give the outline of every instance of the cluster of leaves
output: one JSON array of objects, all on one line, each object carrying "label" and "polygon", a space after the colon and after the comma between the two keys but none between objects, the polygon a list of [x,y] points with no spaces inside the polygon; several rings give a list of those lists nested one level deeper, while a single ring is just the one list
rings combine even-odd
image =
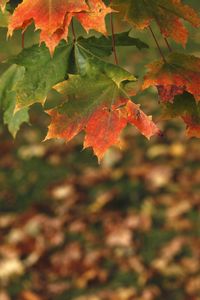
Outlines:
[{"label": "cluster of leaves", "polygon": [[[168,118],[179,116],[187,124],[187,135],[199,137],[200,121],[199,101],[200,95],[200,62],[199,58],[189,55],[173,52],[168,42],[168,36],[184,46],[188,38],[188,32],[182,23],[181,18],[196,27],[200,27],[200,18],[194,10],[180,0],[154,0],[150,1],[124,0],[114,0],[106,4],[101,0],[55,0],[51,1],[41,0],[34,1],[24,0],[11,12],[6,11],[6,1],[0,0],[1,10],[0,23],[8,27],[8,36],[12,36],[13,30],[22,29],[22,39],[26,29],[33,21],[36,29],[40,30],[40,44],[23,50],[18,55],[7,60],[7,66],[0,78],[0,105],[4,115],[4,123],[8,124],[9,131],[15,136],[21,124],[29,121],[28,109],[31,105],[38,102],[43,105],[48,102],[48,94],[52,88],[60,94],[59,101],[46,112],[51,116],[51,121],[46,139],[53,138],[64,138],[67,142],[81,131],[85,130],[84,148],[91,146],[100,161],[108,148],[114,144],[120,144],[119,136],[123,128],[129,123],[137,127],[142,134],[148,138],[156,134],[160,134],[160,131],[150,118],[132,101],[137,89],[136,85],[137,78],[117,64],[116,46],[135,46],[139,49],[148,48],[147,44],[137,39],[130,37],[128,32],[114,34],[113,15],[117,14],[132,27],[149,30],[160,48],[151,27],[152,20],[157,23],[170,51],[168,56],[164,57],[161,50],[162,59],[149,65],[149,70],[145,77],[141,90],[153,86],[157,88],[162,103],[164,107],[164,116]],[[76,37],[73,20],[74,18],[78,20],[87,33],[90,29],[100,32],[100,37]],[[108,37],[105,22],[105,17],[110,13],[112,35]],[[114,51],[115,65],[105,59]],[[70,23],[72,28],[72,36],[68,35]]]},{"label": "cluster of leaves", "polygon": [[[40,126],[36,128],[24,127],[15,145],[5,131],[0,133],[2,143],[0,150],[0,186],[0,300],[151,300],[161,300],[165,299],[176,300],[199,300],[200,286],[200,182],[199,169],[200,163],[199,140],[193,138],[185,144],[176,123],[170,122],[170,127],[164,129],[166,133],[159,145],[156,140],[144,141],[134,128],[130,127],[121,139],[126,145],[125,155],[118,149],[114,148],[107,152],[111,159],[106,157],[98,167],[95,159],[86,151],[80,156],[81,138],[73,141],[68,145],[63,145],[60,141],[40,143]],[[36,124],[40,123],[40,114],[35,111]]]}]

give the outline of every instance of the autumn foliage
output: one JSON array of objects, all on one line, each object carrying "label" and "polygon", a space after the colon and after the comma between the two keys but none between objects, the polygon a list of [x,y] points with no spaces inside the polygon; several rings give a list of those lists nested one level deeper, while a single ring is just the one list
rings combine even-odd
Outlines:
[{"label": "autumn foliage", "polygon": [[[51,109],[45,110],[51,119],[46,139],[59,138],[69,141],[81,131],[85,131],[84,148],[92,147],[100,162],[108,148],[114,144],[120,145],[120,133],[129,124],[134,125],[147,139],[154,135],[161,135],[161,131],[151,118],[145,114],[135,100],[135,95],[152,86],[157,89],[163,111],[162,118],[180,117],[186,124],[186,131],[188,136],[200,137],[200,112],[199,108],[200,92],[200,59],[196,56],[176,52],[172,49],[169,38],[185,47],[188,40],[188,31],[185,26],[184,20],[196,28],[200,26],[200,18],[197,12],[191,7],[185,4],[180,0],[156,0],[152,1],[122,0],[105,1],[99,0],[35,0],[23,0],[14,10],[8,1],[0,0],[1,11],[0,18],[6,18],[7,34],[10,38],[15,30],[22,30],[22,50],[17,56],[9,58],[6,62],[7,66],[0,78],[0,104],[4,117],[4,123],[8,125],[9,131],[15,136],[22,123],[29,122],[29,109],[33,104],[38,102],[43,105],[48,102],[48,94],[53,88],[59,95],[60,99]],[[115,32],[114,23],[115,16],[130,27],[148,31],[157,44],[161,59],[149,64],[141,86],[136,83],[142,80],[119,66],[116,50],[117,46],[135,46],[140,50],[148,48],[147,44],[138,39],[131,37],[130,32]],[[24,49],[24,34],[27,28],[33,24],[40,33],[39,44]],[[164,55],[152,28],[152,23],[156,23],[165,41],[168,55]],[[75,18],[87,34],[78,37],[74,23]],[[107,59],[113,53],[114,64]],[[91,36],[91,30],[95,30],[99,34]],[[110,28],[105,24],[110,18]]]}]

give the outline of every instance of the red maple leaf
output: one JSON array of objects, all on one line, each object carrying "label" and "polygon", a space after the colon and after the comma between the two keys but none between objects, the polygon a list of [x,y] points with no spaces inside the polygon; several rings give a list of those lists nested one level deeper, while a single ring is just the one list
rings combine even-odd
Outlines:
[{"label": "red maple leaf", "polygon": [[175,95],[182,94],[184,92],[185,88],[185,86],[178,86],[171,84],[173,85],[156,85],[160,99],[164,102],[172,102],[174,98]]},{"label": "red maple leaf", "polygon": [[148,72],[145,77],[142,89],[145,89],[151,86],[157,87],[159,95],[163,103],[164,102],[172,102],[175,95],[181,94],[186,91],[194,95],[197,101],[200,99],[200,59],[197,57],[191,55],[187,55],[179,53],[171,53],[166,59],[166,61],[163,60],[157,61],[149,65],[148,66]]}]

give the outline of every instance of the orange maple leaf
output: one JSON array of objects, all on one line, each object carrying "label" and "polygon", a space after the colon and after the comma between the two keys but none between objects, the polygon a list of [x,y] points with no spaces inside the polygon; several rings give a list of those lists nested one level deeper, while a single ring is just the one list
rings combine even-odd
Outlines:
[{"label": "orange maple leaf", "polygon": [[162,102],[172,102],[175,95],[181,94],[186,91],[194,95],[196,100],[200,100],[200,59],[194,56],[177,53],[171,53],[166,59],[166,61],[160,60],[148,65],[148,72],[144,78],[144,82],[142,88],[145,89],[151,86],[154,86],[158,88],[158,92]]},{"label": "orange maple leaf", "polygon": [[82,12],[76,14],[76,17],[80,22],[86,31],[88,31],[91,29],[93,29],[100,32],[104,34],[106,34],[106,28],[104,18],[105,20],[105,16],[113,11],[110,7],[108,7],[104,4],[102,0],[88,0],[87,2],[90,8],[90,11]]},{"label": "orange maple leaf", "polygon": [[13,31],[16,29],[21,29],[25,30],[32,22],[33,19],[35,24],[36,29],[41,29],[40,39],[40,43],[44,41],[52,54],[61,39],[67,39],[68,33],[68,28],[72,18],[74,16],[78,18],[83,26],[86,30],[93,29],[106,33],[104,16],[112,10],[105,6],[102,0],[90,0],[86,2],[85,0],[54,0],[50,1],[44,0],[24,0],[15,10],[10,20],[8,31],[8,35],[12,35]]},{"label": "orange maple leaf", "polygon": [[92,147],[94,152],[98,159],[100,161],[108,148],[114,144],[119,144],[119,136],[121,132],[126,126],[129,123],[136,126],[141,133],[148,138],[155,134],[159,134],[160,131],[150,118],[140,110],[139,106],[126,99],[124,99],[112,106],[111,109],[103,105],[98,108],[88,117],[79,118],[71,120],[66,114],[60,114],[57,110],[53,109],[48,112],[52,119],[47,136],[45,140],[53,138],[62,138],[69,141],[81,131],[84,130],[86,134],[84,141],[84,148]]}]

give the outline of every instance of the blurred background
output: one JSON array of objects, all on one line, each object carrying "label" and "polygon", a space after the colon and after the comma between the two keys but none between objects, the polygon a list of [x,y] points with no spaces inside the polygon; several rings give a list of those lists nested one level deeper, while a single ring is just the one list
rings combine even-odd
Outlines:
[{"label": "blurred background", "polygon": [[[82,150],[83,135],[81,134],[71,142],[67,144],[60,140],[42,142],[46,134],[49,118],[38,104],[31,108],[31,125],[24,124],[14,141],[1,121],[0,130],[0,300],[169,300],[200,300],[200,140],[186,138],[183,125],[180,120],[164,121],[158,123],[163,132],[163,137],[154,137],[149,141],[139,134],[134,127],[127,127],[122,136],[122,149],[113,148],[109,150],[100,166],[90,150]],[[132,30],[131,35],[139,38],[149,44],[150,48],[140,51],[133,47],[117,48],[120,64],[125,68],[141,78],[145,72],[145,64],[160,58],[159,54],[149,33]],[[160,112],[156,91],[152,89],[139,94],[133,101],[140,103],[145,113],[153,115],[154,120],[158,121]],[[1,48],[0,53],[1,61],[21,51],[21,32],[16,32],[11,40],[6,41],[6,29],[0,29]],[[200,54],[199,42],[200,32],[189,27],[190,35],[186,50],[170,41],[173,49],[196,55]],[[31,26],[25,34],[25,48],[38,42],[38,35]],[[115,31],[124,31],[128,28],[115,16]],[[155,26],[153,26],[164,52],[168,53],[163,40]],[[184,1],[199,10],[199,0]],[[84,33],[80,26],[76,23],[76,32]],[[54,94],[50,92],[49,99],[53,98]]]}]

